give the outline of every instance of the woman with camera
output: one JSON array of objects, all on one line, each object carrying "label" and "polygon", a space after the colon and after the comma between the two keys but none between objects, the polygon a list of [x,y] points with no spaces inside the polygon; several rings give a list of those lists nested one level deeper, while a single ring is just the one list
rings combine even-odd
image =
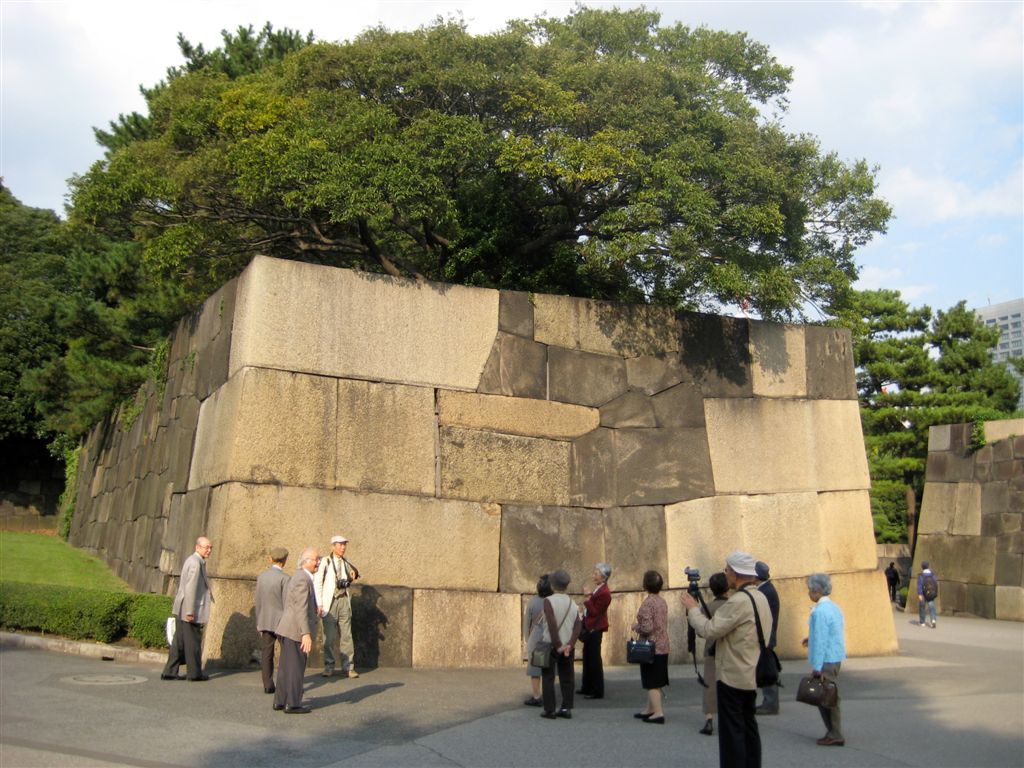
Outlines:
[{"label": "woman with camera", "polygon": [[611,593],[607,583],[613,569],[606,563],[599,563],[594,566],[591,577],[594,588],[583,604],[583,627],[580,638],[583,644],[582,661],[582,677],[581,688],[577,693],[581,694],[587,699],[602,699],[604,695],[603,663],[601,653],[603,634],[608,631],[608,621],[607,614],[611,599]]},{"label": "woman with camera", "polygon": [[663,578],[657,571],[649,570],[643,576],[643,588],[648,594],[638,611],[632,630],[642,639],[648,639],[654,642],[655,654],[653,662],[640,665],[642,687],[648,692],[647,705],[644,710],[633,715],[644,723],[664,724],[665,720],[662,705],[662,689],[669,684],[668,675],[668,656],[670,649],[668,629],[668,610],[666,602],[659,594],[663,586]]}]

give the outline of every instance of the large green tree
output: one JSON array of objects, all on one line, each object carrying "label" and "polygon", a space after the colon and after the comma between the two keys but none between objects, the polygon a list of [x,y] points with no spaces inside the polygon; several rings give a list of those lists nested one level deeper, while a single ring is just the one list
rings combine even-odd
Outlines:
[{"label": "large green tree", "polygon": [[928,431],[930,426],[1006,418],[1014,413],[1020,389],[1004,365],[993,363],[989,353],[998,343],[999,331],[988,327],[962,302],[944,312],[933,313],[929,307],[911,308],[895,290],[857,292],[846,320],[853,329],[857,379],[866,447],[872,480],[872,510],[878,541],[891,542],[906,540],[906,494],[909,487],[920,500],[923,489],[927,455]]},{"label": "large green tree", "polygon": [[792,318],[812,305],[829,314],[844,305],[855,270],[853,251],[887,226],[889,207],[875,196],[873,170],[863,161],[847,163],[821,149],[813,137],[788,134],[770,115],[783,111],[791,72],[746,35],[662,25],[654,12],[578,10],[566,18],[515,22],[499,33],[473,37],[460,23],[440,22],[412,33],[371,30],[349,43],[303,45],[240,70],[222,66],[225,56],[203,53],[147,94],[149,110],[143,131],[126,124],[100,136],[109,154],[73,184],[72,225],[140,246],[141,266],[153,280],[176,292],[167,310],[188,308],[239,271],[256,253],[476,285],[563,293],[692,308],[741,303],[768,318]]}]

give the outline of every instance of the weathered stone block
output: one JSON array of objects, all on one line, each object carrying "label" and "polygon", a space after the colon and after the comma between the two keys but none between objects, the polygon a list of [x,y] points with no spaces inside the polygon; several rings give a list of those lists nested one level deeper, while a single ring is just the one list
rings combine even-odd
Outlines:
[{"label": "weathered stone block", "polygon": [[535,502],[558,505],[567,503],[569,498],[569,465],[570,443],[443,426],[440,430],[440,490],[444,497],[509,502]]},{"label": "weathered stone block", "polygon": [[[167,573],[179,574],[182,562],[195,550],[195,542],[198,537],[207,533],[209,514],[210,488],[206,487],[181,495],[177,494],[172,498],[171,511],[163,534],[162,549],[168,553],[167,557],[161,556],[161,570]],[[217,541],[211,558],[219,556]]]},{"label": "weathered stone block", "polygon": [[232,481],[239,481],[334,487],[336,479],[335,433],[337,428],[337,383],[335,379],[267,369],[248,368],[240,371],[201,406],[189,484],[190,489]]},{"label": "weathered stone block", "polygon": [[805,352],[804,326],[788,326],[779,324],[751,321],[750,326],[750,349],[753,391],[754,396],[777,397],[807,397],[807,370]]},{"label": "weathered stone block", "polygon": [[749,323],[745,320],[695,313],[679,313],[679,319],[682,347],[681,360],[694,382],[699,384],[704,395],[710,397],[744,398],[752,396],[753,390],[749,341]]},{"label": "weathered stone block", "polygon": [[929,427],[928,440],[928,449],[929,453],[949,450],[951,446],[950,437],[951,425],[937,425]]},{"label": "weathered stone block", "polygon": [[993,481],[1008,481],[1014,477],[1014,462],[1008,461],[996,461],[991,466],[991,476]]},{"label": "weathered stone block", "polygon": [[[222,578],[253,578],[266,566],[264,553],[274,546],[284,546],[294,554],[311,545],[326,555],[330,537],[338,532],[350,539],[347,556],[360,569],[364,583],[445,589],[495,590],[497,586],[500,509],[494,505],[431,498],[346,491],[230,483],[213,489],[210,504],[208,535],[214,543],[214,552],[209,561],[208,572]],[[218,548],[218,541],[246,542],[246,547]],[[438,536],[443,532],[445,557],[438,557]]]},{"label": "weathered stone block", "polygon": [[982,515],[998,514],[1009,511],[1009,482],[989,482],[981,485],[981,511]]},{"label": "weathered stone block", "polygon": [[[871,570],[877,566],[869,491],[851,491],[847,492],[830,492],[818,494],[818,503],[820,516],[821,550],[824,555],[824,570],[834,572]],[[780,504],[786,503],[780,498]]]},{"label": "weathered stone block", "polygon": [[214,599],[209,622],[204,630],[203,649],[204,660],[216,660],[228,667],[247,667],[259,644],[259,635],[256,630],[254,606],[255,580],[242,580],[210,578]]},{"label": "weathered stone block", "polygon": [[[435,490],[435,412],[434,389],[340,379],[337,383],[336,486],[384,492],[402,492],[421,495],[433,495]],[[324,419],[329,423],[330,415],[325,412]]]},{"label": "weathered stone block", "polygon": [[950,528],[950,533],[954,535],[981,535],[981,486],[976,483],[961,482],[957,484],[955,513]]},{"label": "weathered stone block", "polygon": [[929,561],[932,569],[940,578],[967,583],[993,584],[995,575],[995,557],[997,550],[997,539],[978,536],[969,536],[955,537],[938,534],[924,535],[919,534],[917,548],[915,552],[915,575],[919,570],[919,563],[924,560]]},{"label": "weathered stone block", "polygon": [[[849,656],[870,656],[895,654],[898,650],[895,627],[884,574],[876,570],[851,573],[831,573],[833,590],[831,598],[843,610],[847,652]],[[805,591],[805,606],[809,606]],[[801,612],[798,606],[798,617]],[[806,623],[806,613],[803,619]]]},{"label": "weathered stone block", "polygon": [[597,507],[607,507],[613,505],[617,497],[615,485],[615,467],[616,457],[612,429],[600,428],[574,441],[571,448],[570,493],[571,503],[578,506]]},{"label": "weathered stone block", "polygon": [[501,592],[534,593],[538,576],[562,568],[570,573],[572,580],[569,591],[576,592],[585,588],[594,565],[606,559],[602,511],[565,507],[504,505],[501,516],[501,550],[499,568],[499,588]]},{"label": "weathered stone block", "polygon": [[627,380],[630,387],[649,395],[654,395],[682,382],[692,382],[692,373],[683,364],[681,357],[675,353],[659,355],[648,355],[626,359]]},{"label": "weathered stone block", "polygon": [[600,420],[601,426],[616,428],[653,428],[658,426],[652,399],[636,391],[629,391],[600,408]]},{"label": "weathered stone block", "polygon": [[600,406],[606,404],[627,391],[626,368],[623,359],[592,353],[552,347],[548,349],[548,391],[551,400],[590,406]]},{"label": "weathered stone block", "polygon": [[679,350],[679,332],[672,312],[662,307],[646,305],[629,305],[552,295],[536,294],[534,298],[534,339],[539,342],[568,349],[576,349],[625,358],[668,353]]},{"label": "weathered stone block", "polygon": [[1009,586],[1024,586],[1024,555],[1012,553],[997,552],[996,556],[995,577],[995,584]]},{"label": "weathered stone block", "polygon": [[614,431],[616,486],[617,503],[622,506],[671,503],[682,500],[710,496],[715,492],[711,463],[707,445],[707,434],[704,429],[667,428],[663,429],[622,429]]},{"label": "weathered stone block", "polygon": [[641,588],[643,573],[648,570],[657,570],[668,580],[668,564],[664,507],[658,506],[637,506],[633,507],[610,507],[601,512],[604,531],[604,558],[613,568],[611,586],[626,589],[637,589]]},{"label": "weathered stone block", "polygon": [[994,618],[996,614],[995,599],[995,586],[991,584],[980,584],[972,583],[966,585],[966,598],[965,613],[984,618]]},{"label": "weathered stone block", "polygon": [[394,667],[408,667],[412,665],[413,613],[413,591],[409,588],[381,586],[357,583],[353,589],[352,604],[352,630],[356,665],[361,668]]},{"label": "weathered stone block", "polygon": [[601,413],[596,409],[560,402],[441,390],[438,395],[438,417],[440,425],[558,440],[570,440],[585,435],[598,427]]},{"label": "weathered stone block", "polygon": [[239,278],[232,336],[230,375],[250,365],[343,377],[475,390],[498,329],[498,291],[397,278],[256,256]]},{"label": "weathered stone block", "polygon": [[534,313],[530,294],[516,291],[501,291],[499,297],[499,319],[498,326],[501,331],[532,340],[534,336]]},{"label": "weathered stone block", "polygon": [[[637,612],[648,594],[642,591],[618,592],[613,591],[613,598],[609,610],[609,631],[602,642],[602,657],[606,664],[615,665],[625,665],[625,642],[631,635],[630,627],[635,623]],[[686,645],[686,625],[685,612],[680,601],[680,591],[664,589],[660,594],[668,606],[669,654],[669,664],[689,663],[690,659]],[[639,584],[622,585],[630,589],[639,589]],[[660,572],[664,579],[667,574]]]},{"label": "weathered stone block", "polygon": [[926,482],[918,522],[918,534],[947,533],[954,518],[956,509],[957,487],[956,483],[938,482]]},{"label": "weathered stone block", "polygon": [[1019,621],[1024,621],[1024,587],[997,586],[995,590],[995,618],[1000,620]]},{"label": "weathered stone block", "polygon": [[811,326],[805,326],[807,374],[807,396],[815,399],[838,400],[855,400],[857,396],[854,372],[853,352],[850,332],[846,329]]},{"label": "weathered stone block", "polygon": [[657,426],[664,427],[705,427],[704,398],[698,386],[691,383],[681,383],[657,394],[651,398],[656,418]]},{"label": "weathered stone block", "polygon": [[415,667],[440,667],[479,668],[517,665],[521,663],[519,594],[440,591],[416,589],[413,598],[413,631],[412,662]]},{"label": "weathered stone block", "polygon": [[480,378],[478,392],[538,399],[545,399],[547,395],[547,347],[517,336],[499,332],[494,342],[491,352]]},{"label": "weathered stone block", "polygon": [[1014,437],[1013,441],[1014,449],[1014,456],[1019,459],[1024,457],[1024,435]]},{"label": "weathered stone block", "polygon": [[1008,419],[1004,420],[984,422],[984,433],[986,442],[990,444],[1005,440],[1012,445],[1010,438],[1021,438],[1024,434],[1024,419]]}]

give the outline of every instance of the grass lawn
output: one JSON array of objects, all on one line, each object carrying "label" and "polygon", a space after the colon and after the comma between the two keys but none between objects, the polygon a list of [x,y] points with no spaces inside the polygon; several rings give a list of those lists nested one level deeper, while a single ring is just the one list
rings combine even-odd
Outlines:
[{"label": "grass lawn", "polygon": [[119,591],[131,591],[127,584],[112,573],[105,563],[96,557],[76,549],[59,537],[32,533],[0,531],[0,582],[16,582],[72,586]]}]

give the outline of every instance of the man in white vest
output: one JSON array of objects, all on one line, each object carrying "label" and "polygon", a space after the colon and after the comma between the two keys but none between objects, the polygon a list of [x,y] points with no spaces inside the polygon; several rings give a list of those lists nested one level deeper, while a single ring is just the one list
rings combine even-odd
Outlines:
[{"label": "man in white vest", "polygon": [[[332,677],[337,662],[341,676],[355,678],[359,676],[353,663],[354,647],[351,628],[351,585],[359,576],[359,572],[345,557],[348,539],[340,534],[331,538],[331,553],[321,560],[315,579],[315,589],[318,612],[322,618],[324,634],[323,652],[324,656],[323,677]],[[337,646],[338,656],[334,655]]]}]

